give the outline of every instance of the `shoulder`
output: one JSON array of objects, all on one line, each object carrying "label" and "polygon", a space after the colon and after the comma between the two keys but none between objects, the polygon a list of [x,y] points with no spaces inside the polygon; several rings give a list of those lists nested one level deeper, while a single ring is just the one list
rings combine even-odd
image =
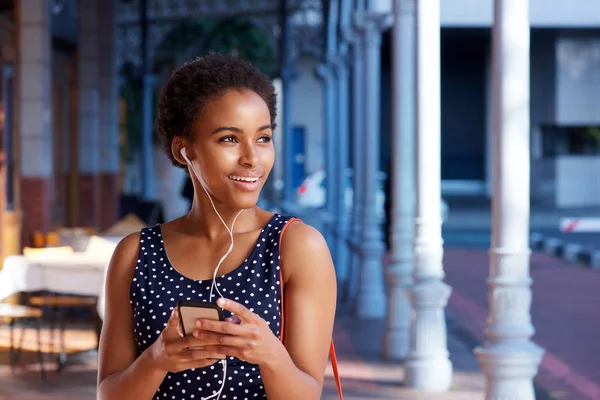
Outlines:
[{"label": "shoulder", "polygon": [[140,243],[142,232],[136,232],[128,235],[119,242],[114,251],[107,272],[107,282],[108,284],[115,279],[120,281],[121,279],[130,276],[132,279],[139,254]]},{"label": "shoulder", "polygon": [[323,272],[327,270],[333,271],[333,264],[328,246],[326,241],[322,234],[315,228],[300,221],[290,221],[286,227],[285,233],[282,237],[281,242],[280,256],[285,280],[287,282],[291,276],[302,274],[311,274],[318,271]]},{"label": "shoulder", "polygon": [[321,233],[313,227],[298,220],[290,220],[285,228],[285,233],[282,237],[281,242],[282,249],[286,247],[286,253],[301,250],[317,250],[329,252],[326,241]]}]

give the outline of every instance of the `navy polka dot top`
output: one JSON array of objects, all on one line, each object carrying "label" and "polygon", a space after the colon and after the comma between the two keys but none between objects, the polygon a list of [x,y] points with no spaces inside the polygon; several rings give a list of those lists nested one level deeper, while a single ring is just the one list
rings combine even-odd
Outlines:
[{"label": "navy polka dot top", "polygon": [[[172,310],[179,300],[192,300],[209,301],[210,289],[212,280],[193,280],[179,273],[169,261],[165,252],[160,225],[141,230],[139,257],[130,290],[130,301],[134,316],[134,336],[140,352],[145,351],[159,336],[166,325]],[[223,296],[235,300],[266,320],[274,334],[279,338],[281,325],[280,294],[279,240],[282,229],[291,218],[275,214],[262,230],[254,247],[247,259],[233,271],[217,278],[216,283]],[[188,370],[177,373],[169,373],[154,396],[155,400],[172,399],[182,400],[193,399],[201,400],[217,393],[222,386],[223,370],[221,363],[216,363],[208,367]],[[243,400],[267,398],[258,366],[233,357],[228,357],[225,384],[220,399]],[[213,302],[217,300],[216,291],[213,291]],[[225,317],[230,317],[230,312],[224,311]]]}]

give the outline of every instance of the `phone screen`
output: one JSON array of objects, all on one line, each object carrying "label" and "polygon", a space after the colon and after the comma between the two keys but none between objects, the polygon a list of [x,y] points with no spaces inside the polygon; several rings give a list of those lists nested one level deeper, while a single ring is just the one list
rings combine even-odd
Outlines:
[{"label": "phone screen", "polygon": [[[181,323],[181,328],[185,335],[191,335],[195,326],[196,319],[203,319],[222,320],[221,316],[218,310],[213,307],[198,306],[194,305],[180,305],[178,309],[179,309],[179,315]],[[205,304],[211,304],[210,302]]]},{"label": "phone screen", "polygon": [[[193,301],[182,301],[178,303],[178,309],[181,331],[187,336],[192,335],[195,325],[196,319],[210,319],[223,321],[224,319],[222,309],[214,303]],[[225,355],[217,358],[218,359],[225,359]]]}]

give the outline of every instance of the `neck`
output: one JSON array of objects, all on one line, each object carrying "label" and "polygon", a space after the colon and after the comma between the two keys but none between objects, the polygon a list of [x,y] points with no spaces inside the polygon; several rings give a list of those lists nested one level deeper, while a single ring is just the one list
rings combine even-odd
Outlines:
[{"label": "neck", "polygon": [[[202,193],[201,199],[195,196],[190,212],[184,217],[189,224],[190,230],[197,234],[205,235],[212,240],[229,234],[223,223],[230,229],[234,233],[247,230],[248,226],[256,217],[256,207],[246,210],[234,209],[214,200],[215,207],[223,220],[223,222],[221,220],[213,208],[206,194]],[[235,218],[235,225],[231,228]]]}]

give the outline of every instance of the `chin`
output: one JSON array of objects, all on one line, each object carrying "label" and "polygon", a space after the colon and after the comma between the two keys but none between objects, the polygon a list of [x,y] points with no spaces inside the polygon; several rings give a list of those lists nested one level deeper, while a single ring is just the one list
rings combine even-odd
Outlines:
[{"label": "chin", "polygon": [[238,209],[249,209],[255,207],[257,204],[259,199],[260,191],[255,192],[257,193],[231,193],[229,205],[233,208]]}]

